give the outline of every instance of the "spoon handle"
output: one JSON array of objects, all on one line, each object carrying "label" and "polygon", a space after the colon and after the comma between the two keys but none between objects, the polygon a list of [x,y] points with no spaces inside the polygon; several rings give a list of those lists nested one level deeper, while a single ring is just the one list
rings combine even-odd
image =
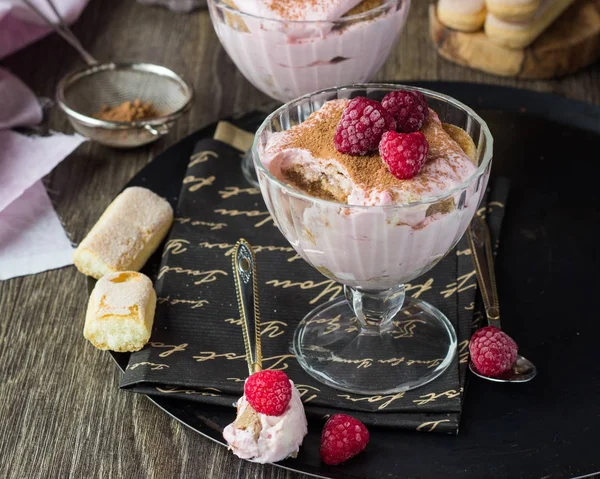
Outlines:
[{"label": "spoon handle", "polygon": [[501,329],[498,295],[496,285],[494,269],[494,262],[490,234],[485,220],[481,217],[476,215],[469,226],[467,235],[473,258],[478,282],[481,292],[485,308],[488,325]]},{"label": "spoon handle", "polygon": [[260,320],[258,302],[258,285],[255,256],[249,243],[244,239],[240,239],[234,247],[232,264],[239,310],[241,319],[249,374],[262,370],[262,357],[260,337]]}]

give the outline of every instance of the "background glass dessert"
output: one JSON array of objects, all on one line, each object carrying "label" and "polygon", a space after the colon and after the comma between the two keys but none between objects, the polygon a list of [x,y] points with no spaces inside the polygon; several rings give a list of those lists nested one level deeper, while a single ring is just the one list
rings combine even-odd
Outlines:
[{"label": "background glass dessert", "polygon": [[[359,13],[331,19],[290,20],[285,18],[285,11],[279,18],[258,16],[245,11],[250,5],[258,2],[237,2],[238,11],[223,0],[210,0],[208,4],[214,28],[224,48],[242,73],[255,87],[271,97],[284,102],[323,88],[352,83],[369,81],[386,60],[404,25],[411,0],[366,1],[362,3],[376,7]],[[265,7],[257,10],[264,15],[269,15]],[[309,10],[311,2],[305,2]]]},{"label": "background glass dessert", "polygon": [[[442,312],[419,299],[405,298],[404,284],[427,272],[451,250],[462,236],[478,207],[486,188],[492,157],[492,137],[484,121],[470,108],[447,96],[421,89],[432,109],[437,112],[442,122],[451,123],[465,130],[475,140],[477,169],[471,176],[443,193],[402,204],[368,206],[344,204],[311,196],[280,180],[265,166],[266,152],[275,135],[305,121],[311,113],[320,109],[327,100],[363,96],[380,101],[387,92],[411,87],[372,84],[329,89],[301,97],[283,106],[269,116],[258,131],[253,149],[254,160],[262,193],[269,210],[281,232],[304,259],[326,276],[344,285],[345,297],[328,302],[309,313],[299,325],[295,335],[294,349],[300,363],[309,374],[333,387],[360,394],[379,394],[403,391],[423,385],[441,374],[451,363],[456,351],[456,336],[452,326]],[[417,358],[410,368],[398,359],[406,357]],[[369,359],[369,368],[355,367]],[[412,325],[411,334],[403,334],[408,324]]]},{"label": "background glass dessert", "polygon": [[[307,13],[299,20],[297,15],[286,15],[285,11],[274,12],[263,6],[263,2],[254,0],[238,1],[236,6],[229,0],[207,0],[214,28],[224,48],[244,76],[257,88],[274,99],[285,102],[305,94],[329,87],[369,81],[384,63],[404,26],[410,7],[410,0],[365,0],[347,14],[343,9],[326,13],[328,18],[314,18],[319,11],[314,4],[356,5],[357,1],[319,2],[305,2]],[[245,161],[244,172],[251,183],[256,184],[251,160],[249,156]]]}]

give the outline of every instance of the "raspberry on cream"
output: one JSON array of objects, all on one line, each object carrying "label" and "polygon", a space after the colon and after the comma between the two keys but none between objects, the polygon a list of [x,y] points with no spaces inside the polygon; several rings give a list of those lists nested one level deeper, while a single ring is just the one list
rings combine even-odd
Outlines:
[{"label": "raspberry on cream", "polygon": [[388,93],[381,101],[381,105],[393,116],[396,121],[396,131],[404,133],[409,133],[419,131],[427,118],[429,111],[425,97],[420,91],[400,90]]},{"label": "raspberry on cream", "polygon": [[420,132],[408,133],[398,133],[394,131],[389,131],[384,134],[379,145],[379,152],[383,161],[387,164],[389,170],[392,175],[399,179],[411,179],[419,173],[423,166],[426,160],[429,148],[428,143],[424,135]]},{"label": "raspberry on cream", "polygon": [[279,416],[284,413],[290,401],[292,393],[292,386],[290,381],[286,374],[282,371],[276,370],[264,370],[253,374],[245,381],[244,392],[246,398],[253,408],[259,413],[275,416]]},{"label": "raspberry on cream", "polygon": [[298,391],[291,380],[291,397],[283,413],[279,416],[275,416],[258,413],[250,404],[245,394],[237,401],[237,413],[236,420],[224,429],[223,436],[233,453],[240,458],[259,463],[266,463],[277,462],[287,458],[296,456],[307,432],[307,423],[303,405]]},{"label": "raspberry on cream", "polygon": [[334,138],[334,143],[338,152],[353,155],[363,155],[377,149],[379,143],[384,132],[396,129],[396,122],[390,113],[378,102],[362,97],[357,97],[350,101],[346,106],[339,121]]}]

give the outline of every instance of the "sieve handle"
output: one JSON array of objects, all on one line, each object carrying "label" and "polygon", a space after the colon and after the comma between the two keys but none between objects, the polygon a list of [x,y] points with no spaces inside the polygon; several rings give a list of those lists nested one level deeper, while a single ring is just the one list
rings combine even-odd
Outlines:
[{"label": "sieve handle", "polygon": [[46,1],[58,19],[56,23],[49,18],[30,0],[23,0],[23,2],[39,16],[54,30],[74,48],[75,48],[87,64],[91,66],[95,65],[99,63],[82,45],[78,39],[64,21],[57,8],[52,0],[46,0]]},{"label": "sieve handle", "polygon": [[150,125],[146,125],[143,127],[153,135],[156,136],[161,136],[165,135],[169,133],[169,127],[165,124],[154,127]]}]

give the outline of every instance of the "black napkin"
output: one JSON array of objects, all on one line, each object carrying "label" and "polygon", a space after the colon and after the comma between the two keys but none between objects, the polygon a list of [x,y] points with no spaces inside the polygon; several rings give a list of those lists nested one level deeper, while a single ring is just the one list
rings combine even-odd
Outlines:
[{"label": "black napkin", "polygon": [[[197,143],[184,178],[174,224],[165,247],[155,285],[158,301],[151,342],[140,351],[132,354],[120,386],[148,395],[161,395],[231,407],[243,391],[243,382],[248,373],[231,268],[231,250],[240,237],[246,238],[255,249],[258,268],[262,328],[263,368],[284,369],[300,391],[308,414],[324,415],[345,410],[367,424],[448,433],[457,433],[465,385],[469,339],[476,309],[476,276],[465,237],[431,272],[407,285],[407,293],[429,302],[445,313],[456,329],[459,343],[456,364],[450,367],[436,380],[418,389],[393,395],[367,397],[341,392],[319,383],[303,371],[290,351],[291,340],[297,323],[313,308],[341,294],[342,287],[323,276],[297,256],[287,241],[273,224],[259,191],[245,181],[239,166],[243,153],[224,142],[208,138]],[[486,214],[494,239],[498,237],[508,190],[507,181],[493,184],[479,214]]]}]

